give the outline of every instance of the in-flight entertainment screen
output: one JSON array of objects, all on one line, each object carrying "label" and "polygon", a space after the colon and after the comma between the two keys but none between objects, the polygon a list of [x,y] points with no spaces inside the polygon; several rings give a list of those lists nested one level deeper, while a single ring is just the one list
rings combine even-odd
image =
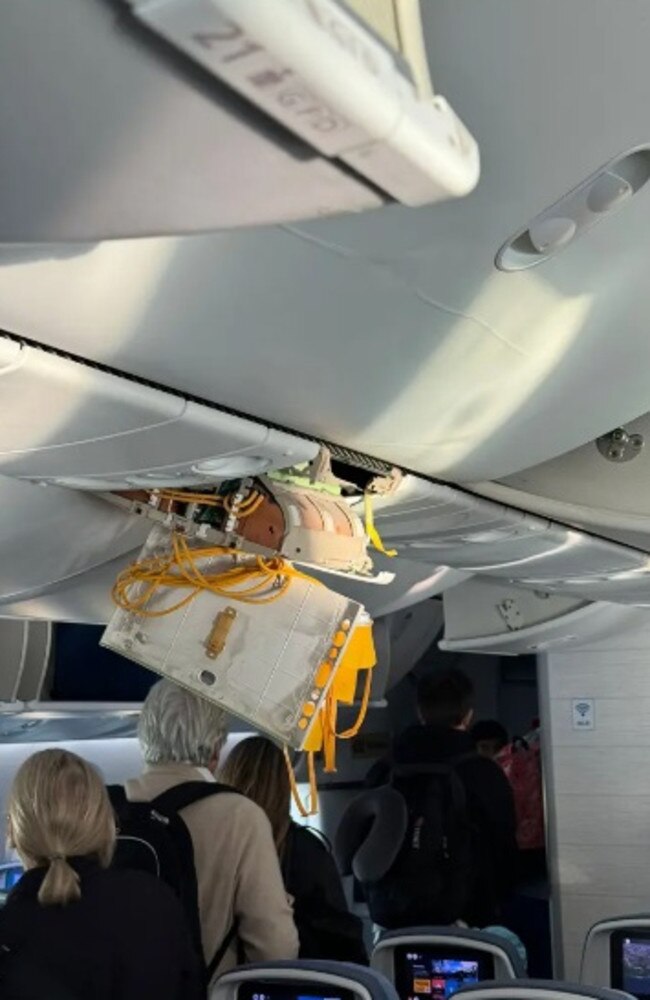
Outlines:
[{"label": "in-flight entertainment screen", "polygon": [[616,948],[616,955],[611,956],[614,960],[612,964],[617,982],[616,987],[642,1000],[650,1000],[650,934],[626,934],[619,937]]},{"label": "in-flight entertainment screen", "polygon": [[238,991],[238,1000],[355,1000],[355,993],[351,990],[334,986],[329,986],[310,984],[298,981],[294,982],[289,980],[285,982],[269,981],[251,981],[240,984]]},{"label": "in-flight entertainment screen", "polygon": [[405,946],[395,950],[395,982],[401,1000],[446,1000],[462,987],[476,983],[492,976],[491,959],[477,956],[468,949],[447,948],[443,951],[440,947],[430,948]]},{"label": "in-flight entertainment screen", "polygon": [[0,906],[3,905],[9,892],[22,876],[23,872],[22,866],[18,864],[10,864],[0,866]]}]

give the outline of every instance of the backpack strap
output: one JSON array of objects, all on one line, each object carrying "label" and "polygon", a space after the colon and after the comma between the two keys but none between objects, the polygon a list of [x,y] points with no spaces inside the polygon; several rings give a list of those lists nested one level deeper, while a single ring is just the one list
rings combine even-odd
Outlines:
[{"label": "backpack strap", "polygon": [[[175,815],[192,804],[215,795],[226,793],[238,795],[243,793],[227,785],[209,781],[194,781],[183,783],[175,786],[153,799],[150,803],[152,809],[167,816]],[[208,985],[227,952],[237,937],[237,925],[235,920],[210,961],[206,967],[206,978]],[[238,953],[238,961],[244,962],[243,956]]]},{"label": "backpack strap", "polygon": [[[206,969],[207,981],[209,984],[231,945],[233,944],[237,935],[237,927],[236,922],[234,922],[211,960],[208,964]],[[238,949],[238,964],[245,964],[246,958],[241,954],[242,950]]]},{"label": "backpack strap", "polygon": [[220,783],[205,781],[191,781],[174,786],[152,800],[150,804],[154,810],[165,815],[175,815],[187,807],[203,799],[219,794],[228,793],[238,795],[243,794],[231,787]]}]

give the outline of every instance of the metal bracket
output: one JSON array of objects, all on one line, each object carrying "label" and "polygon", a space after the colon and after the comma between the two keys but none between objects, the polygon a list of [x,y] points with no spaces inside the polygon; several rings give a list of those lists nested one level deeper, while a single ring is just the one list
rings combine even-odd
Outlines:
[{"label": "metal bracket", "polygon": [[524,618],[515,600],[513,599],[505,599],[497,605],[497,610],[503,619],[509,631],[515,631],[524,627]]},{"label": "metal bracket", "polygon": [[644,446],[644,437],[640,434],[630,434],[625,427],[619,427],[607,434],[600,437],[596,440],[596,445],[601,455],[608,461],[619,463],[631,461],[640,454]]},{"label": "metal bracket", "polygon": [[206,649],[206,656],[210,659],[216,659],[223,651],[225,647],[229,633],[237,616],[237,611],[231,607],[227,607],[218,613],[205,643]]}]

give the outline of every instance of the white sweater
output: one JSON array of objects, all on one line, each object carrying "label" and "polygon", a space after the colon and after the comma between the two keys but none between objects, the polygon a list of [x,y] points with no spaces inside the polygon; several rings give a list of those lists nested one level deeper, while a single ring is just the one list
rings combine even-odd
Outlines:
[{"label": "white sweater", "polygon": [[[203,946],[206,962],[210,961],[235,922],[246,959],[251,962],[297,958],[299,941],[289,900],[285,892],[269,821],[259,806],[240,795],[224,793],[197,802],[183,810],[181,815],[192,837],[198,886]],[[170,788],[187,781],[213,780],[208,771],[185,764],[171,763],[149,766],[141,776],[126,783],[126,796],[131,801],[149,801]],[[237,965],[237,944],[233,943],[216,972],[220,974]]]}]

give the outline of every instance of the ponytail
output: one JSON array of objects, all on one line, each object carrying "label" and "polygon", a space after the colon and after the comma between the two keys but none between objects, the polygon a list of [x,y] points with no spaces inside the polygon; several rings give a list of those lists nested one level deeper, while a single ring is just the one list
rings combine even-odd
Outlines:
[{"label": "ponytail", "polygon": [[69,751],[51,749],[39,752],[23,763],[14,780],[8,803],[8,814],[12,840],[25,866],[45,870],[38,896],[39,902],[44,905],[67,905],[81,898],[80,879],[68,858],[88,858],[105,868],[110,864],[116,836],[114,815],[102,779],[90,764]]},{"label": "ponytail", "polygon": [[81,898],[80,883],[79,876],[70,865],[65,857],[57,854],[50,859],[46,874],[43,880],[38,893],[38,900],[43,905],[65,905]]}]

